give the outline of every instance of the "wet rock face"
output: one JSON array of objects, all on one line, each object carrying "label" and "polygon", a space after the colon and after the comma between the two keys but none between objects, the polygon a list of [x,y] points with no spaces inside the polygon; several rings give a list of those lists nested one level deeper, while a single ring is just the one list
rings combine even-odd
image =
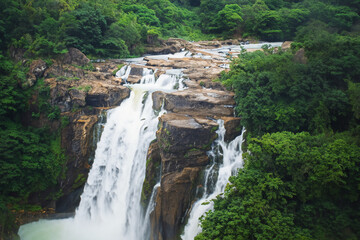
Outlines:
[{"label": "wet rock face", "polygon": [[161,181],[161,185],[158,191],[156,207],[151,217],[153,226],[152,233],[153,239],[167,239],[175,239],[186,212],[192,202],[194,193],[196,189],[196,184],[199,174],[203,167],[209,163],[209,159],[206,153],[210,148],[212,143],[216,137],[217,123],[202,117],[192,117],[181,114],[173,113],[163,115],[160,119],[160,128],[157,133],[157,140],[159,147],[162,167],[161,172],[162,176]]},{"label": "wet rock face", "polygon": [[221,118],[224,122],[224,126],[226,130],[225,137],[224,135],[224,140],[227,142],[229,142],[233,140],[238,136],[240,135],[242,131],[242,127],[240,124],[240,118],[236,117],[221,117]]},{"label": "wet rock face", "polygon": [[155,185],[160,179],[160,173],[161,162],[160,149],[157,141],[154,141],[150,144],[147,155],[146,169],[146,173],[143,185],[142,193],[141,198],[141,203],[144,207],[144,208],[148,205],[152,192],[153,188]]},{"label": "wet rock face", "polygon": [[86,116],[85,114],[80,112],[74,113],[65,113],[63,116],[69,119],[69,124],[62,129],[61,136],[62,148],[65,149],[66,155],[68,160],[66,164],[66,169],[67,169],[65,178],[59,183],[63,193],[61,198],[56,201],[56,212],[73,212],[80,202],[80,198],[88,173],[90,167],[89,163],[89,159],[92,149],[92,140],[94,127],[98,120],[98,110],[93,110],[93,112],[88,112]]},{"label": "wet rock face", "polygon": [[92,143],[94,126],[98,120],[98,115],[102,107],[116,107],[130,94],[130,90],[122,85],[112,74],[112,70],[117,69],[118,63],[109,62],[94,64],[90,66],[90,60],[77,49],[70,48],[67,53],[61,56],[48,68],[43,70],[43,61],[33,62],[34,66],[31,70],[32,74],[36,77],[45,77],[44,83],[50,87],[50,100],[51,105],[60,109],[62,117],[68,119],[69,124],[61,130],[62,146],[65,150],[67,159],[65,177],[61,182],[59,187],[62,191],[63,195],[56,203],[56,212],[65,212],[74,211],[78,205],[80,200],[80,195],[87,178],[88,172],[90,168],[89,161],[89,157],[94,150]]},{"label": "wet rock face", "polygon": [[158,190],[156,201],[157,204],[154,211],[150,216],[151,220],[152,232],[150,238],[151,240],[164,239],[178,239],[179,227],[183,223],[185,211],[191,206],[192,198],[188,191],[194,192],[194,183],[197,180],[201,167],[185,168],[181,171],[167,174],[162,177],[161,183],[162,187]]},{"label": "wet rock face", "polygon": [[194,199],[197,183],[199,180],[200,173],[209,162],[207,153],[217,136],[216,132],[218,125],[214,118],[222,118],[227,130],[226,139],[230,141],[237,136],[239,127],[239,118],[232,117],[234,101],[232,93],[217,90],[207,89],[189,89],[171,93],[157,92],[153,93],[154,105],[154,109],[159,109],[164,105],[163,107],[170,112],[160,117],[159,129],[157,133],[157,141],[160,149],[161,163],[161,184],[157,194],[157,205],[151,217],[152,239],[177,239],[180,227],[191,204]]},{"label": "wet rock face", "polygon": [[160,152],[162,160],[162,174],[172,173],[170,172],[180,171],[186,167],[204,166],[209,162],[205,152],[210,149],[212,141],[216,139],[215,131],[217,128],[217,123],[212,121],[207,121],[207,123],[202,123],[196,119],[182,114],[170,113],[171,114],[166,114],[160,118],[160,128],[157,134],[158,143],[160,148]]}]

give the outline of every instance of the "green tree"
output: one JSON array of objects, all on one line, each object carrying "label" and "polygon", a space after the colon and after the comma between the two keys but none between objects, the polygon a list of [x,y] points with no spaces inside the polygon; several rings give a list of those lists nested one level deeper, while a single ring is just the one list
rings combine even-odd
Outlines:
[{"label": "green tree", "polygon": [[138,23],[147,25],[152,26],[158,26],[160,25],[160,21],[159,20],[156,16],[156,14],[154,10],[150,9],[143,5],[133,4],[135,5],[131,5],[123,7],[123,10],[128,13],[131,12],[133,12],[137,17],[137,21]]},{"label": "green tree", "polygon": [[243,22],[241,9],[238,4],[228,4],[230,5],[225,5],[225,7],[217,13],[217,19],[216,17],[217,27],[217,31],[222,32],[226,32],[226,35],[232,36],[235,32],[239,31],[241,27],[241,23]]},{"label": "green tree", "polygon": [[307,133],[292,134],[288,131],[265,135],[260,139],[252,139],[248,147],[248,153],[244,154],[245,168],[239,170],[238,175],[230,178],[231,184],[227,186],[224,195],[220,195],[214,201],[214,210],[207,213],[201,221],[203,231],[194,239],[289,239],[289,235],[296,239],[335,239],[358,238],[360,233],[359,220],[360,199],[357,191],[360,157],[360,148],[352,143],[345,137],[334,136],[329,138],[322,136],[312,136]]},{"label": "green tree", "polygon": [[349,82],[349,88],[348,86],[350,99],[352,105],[352,109],[356,118],[359,119],[360,119],[360,83],[355,83]]},{"label": "green tree", "polygon": [[105,57],[113,57],[115,58],[126,57],[130,54],[128,50],[128,48],[124,40],[122,39],[123,35],[123,31],[124,29],[116,23],[112,23],[110,27],[105,34],[104,38],[101,42],[102,49],[97,49],[97,54],[101,55]]},{"label": "green tree", "polygon": [[100,47],[100,43],[102,39],[107,27],[107,23],[104,16],[97,10],[91,6],[84,3],[75,10],[71,12],[65,13],[61,16],[60,21],[65,34],[64,39],[66,42],[67,46],[75,47],[79,49],[85,53],[95,53],[96,48]]},{"label": "green tree", "polygon": [[216,29],[217,24],[215,19],[218,12],[222,10],[225,5],[224,1],[223,0],[219,1],[206,0],[202,0],[201,2],[200,9],[200,16],[202,28],[205,32],[211,32],[214,28],[215,27]]},{"label": "green tree", "polygon": [[308,58],[306,64],[297,60],[294,53],[278,51],[278,53],[264,52],[247,53],[240,55],[239,59],[234,61],[230,72],[222,75],[220,79],[223,83],[234,90],[236,94],[235,98],[237,103],[236,109],[238,114],[242,119],[242,124],[254,134],[261,135],[266,132],[286,131],[308,131],[320,133],[330,131],[344,131],[348,126],[350,120],[353,116],[348,93],[348,81],[357,82],[359,78],[359,69],[358,65],[360,60],[359,38],[355,37],[332,35],[324,30],[313,33],[309,30],[310,37],[306,37],[305,47]]},{"label": "green tree", "polygon": [[261,38],[262,39],[269,41],[278,41],[282,39],[283,37],[283,32],[281,28],[281,24],[283,20],[277,11],[269,10],[271,11],[266,11],[259,13],[255,16],[255,21],[256,21],[253,29]]},{"label": "green tree", "polygon": [[[18,84],[18,80],[21,81],[25,77],[23,72],[15,70],[13,63],[2,55],[0,55],[0,106],[1,104],[0,113],[0,122],[5,122],[9,118],[13,118],[16,112],[24,110],[26,106],[25,102],[27,97],[27,93],[22,91],[19,88]],[[21,77],[22,79],[17,78]]]},{"label": "green tree", "polygon": [[[111,25],[109,30],[106,35],[109,39],[110,36],[113,39],[117,38],[120,39],[125,42],[126,46],[130,53],[134,53],[137,54],[138,46],[141,44],[142,38],[143,40],[146,36],[145,30],[146,31],[141,25],[137,23],[135,14],[124,14],[119,20]],[[124,54],[127,51],[125,50]]]}]

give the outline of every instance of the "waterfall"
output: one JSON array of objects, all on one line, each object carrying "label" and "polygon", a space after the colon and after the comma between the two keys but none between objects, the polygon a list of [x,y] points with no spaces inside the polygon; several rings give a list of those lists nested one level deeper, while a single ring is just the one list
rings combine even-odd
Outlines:
[{"label": "waterfall", "polygon": [[[201,228],[199,224],[199,218],[205,213],[213,208],[213,204],[210,200],[215,198],[219,194],[223,193],[228,182],[229,176],[236,174],[237,170],[238,169],[243,166],[241,146],[243,139],[244,129],[242,134],[229,143],[224,142],[225,133],[225,129],[223,120],[218,120],[219,128],[217,132],[218,138],[213,145],[209,155],[212,160],[212,162],[205,171],[204,178],[204,190],[201,198],[192,205],[190,216],[181,237],[184,240],[193,240],[196,235],[201,232]],[[210,201],[210,204],[202,204]]]},{"label": "waterfall", "polygon": [[117,71],[115,76],[122,79],[122,80],[126,81],[128,78],[130,74],[131,69],[130,65],[125,65],[118,71]]},{"label": "waterfall", "polygon": [[[102,239],[111,240],[126,239],[133,240],[144,239],[149,221],[144,217],[150,214],[143,212],[140,202],[142,186],[145,177],[146,159],[147,151],[151,141],[155,139],[158,121],[158,117],[152,109],[153,103],[150,94],[156,90],[167,91],[173,91],[175,86],[183,87],[180,75],[164,74],[155,81],[153,70],[144,69],[141,84],[127,85],[132,90],[129,98],[124,100],[119,107],[109,110],[107,114],[107,120],[95,153],[94,161],[81,197],[81,201],[74,218],[59,220],[43,220],[21,226],[19,233],[22,240],[97,240]],[[129,71],[128,67],[123,69],[123,73]],[[148,208],[154,208],[151,204]]]}]

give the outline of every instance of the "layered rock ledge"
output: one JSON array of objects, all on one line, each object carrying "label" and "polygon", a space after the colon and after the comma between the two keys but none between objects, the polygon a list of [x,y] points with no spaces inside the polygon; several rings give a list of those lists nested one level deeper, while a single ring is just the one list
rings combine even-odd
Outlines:
[{"label": "layered rock ledge", "polygon": [[[54,203],[44,203],[45,205],[55,208],[57,212],[73,212],[79,203],[84,184],[85,184],[90,166],[89,160],[94,151],[95,147],[93,142],[94,134],[94,128],[99,120],[98,117],[103,111],[111,107],[119,106],[122,101],[129,96],[130,91],[127,87],[123,86],[120,80],[114,76],[113,72],[118,70],[119,67],[117,63],[110,61],[96,63],[92,63],[85,55],[75,48],[70,48],[67,53],[52,61],[51,65],[41,60],[34,60],[30,66],[30,69],[27,75],[27,81],[23,85],[24,88],[30,87],[42,79],[50,91],[50,95],[49,102],[54,108],[59,110],[61,115],[62,127],[60,127],[60,119],[56,126],[43,115],[38,119],[26,118],[31,120],[31,125],[43,126],[47,125],[54,129],[61,129],[61,144],[65,152],[67,158],[65,175],[60,182],[60,188],[63,195]],[[44,201],[39,198],[38,202]]]},{"label": "layered rock ledge", "polygon": [[226,128],[226,140],[230,141],[240,134],[240,118],[233,117],[235,102],[233,98],[234,94],[225,90],[219,83],[213,82],[224,69],[222,65],[227,63],[226,59],[183,57],[185,58],[154,59],[146,58],[146,67],[159,69],[162,73],[171,68],[182,69],[188,88],[184,90],[169,93],[158,91],[152,94],[154,110],[164,109],[168,112],[159,118],[159,127],[156,140],[151,144],[148,154],[146,175],[143,188],[143,204],[148,203],[152,189],[157,181],[161,182],[157,190],[155,198],[156,203],[155,208],[150,217],[151,225],[151,239],[179,239],[180,231],[189,210],[195,199],[196,192],[201,182],[201,174],[210,160],[207,154],[217,136],[218,123],[216,119],[222,119]]}]

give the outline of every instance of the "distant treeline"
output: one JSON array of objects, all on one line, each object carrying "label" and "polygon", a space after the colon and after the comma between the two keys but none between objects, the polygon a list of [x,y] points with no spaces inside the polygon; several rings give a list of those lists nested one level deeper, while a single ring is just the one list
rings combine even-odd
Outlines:
[{"label": "distant treeline", "polygon": [[359,1],[355,0],[336,1],[304,0],[202,0],[94,0],[37,0],[27,1],[3,0],[0,4],[1,19],[0,24],[0,44],[3,50],[10,45],[20,48],[27,49],[28,56],[49,56],[62,53],[69,47],[75,47],[89,55],[104,57],[122,57],[132,55],[138,55],[144,52],[144,46],[148,36],[165,37],[180,37],[190,40],[208,39],[213,38],[248,37],[272,41],[290,40],[294,38],[297,28],[316,20],[326,23],[328,27],[337,32],[351,31],[359,17],[358,13]]}]

